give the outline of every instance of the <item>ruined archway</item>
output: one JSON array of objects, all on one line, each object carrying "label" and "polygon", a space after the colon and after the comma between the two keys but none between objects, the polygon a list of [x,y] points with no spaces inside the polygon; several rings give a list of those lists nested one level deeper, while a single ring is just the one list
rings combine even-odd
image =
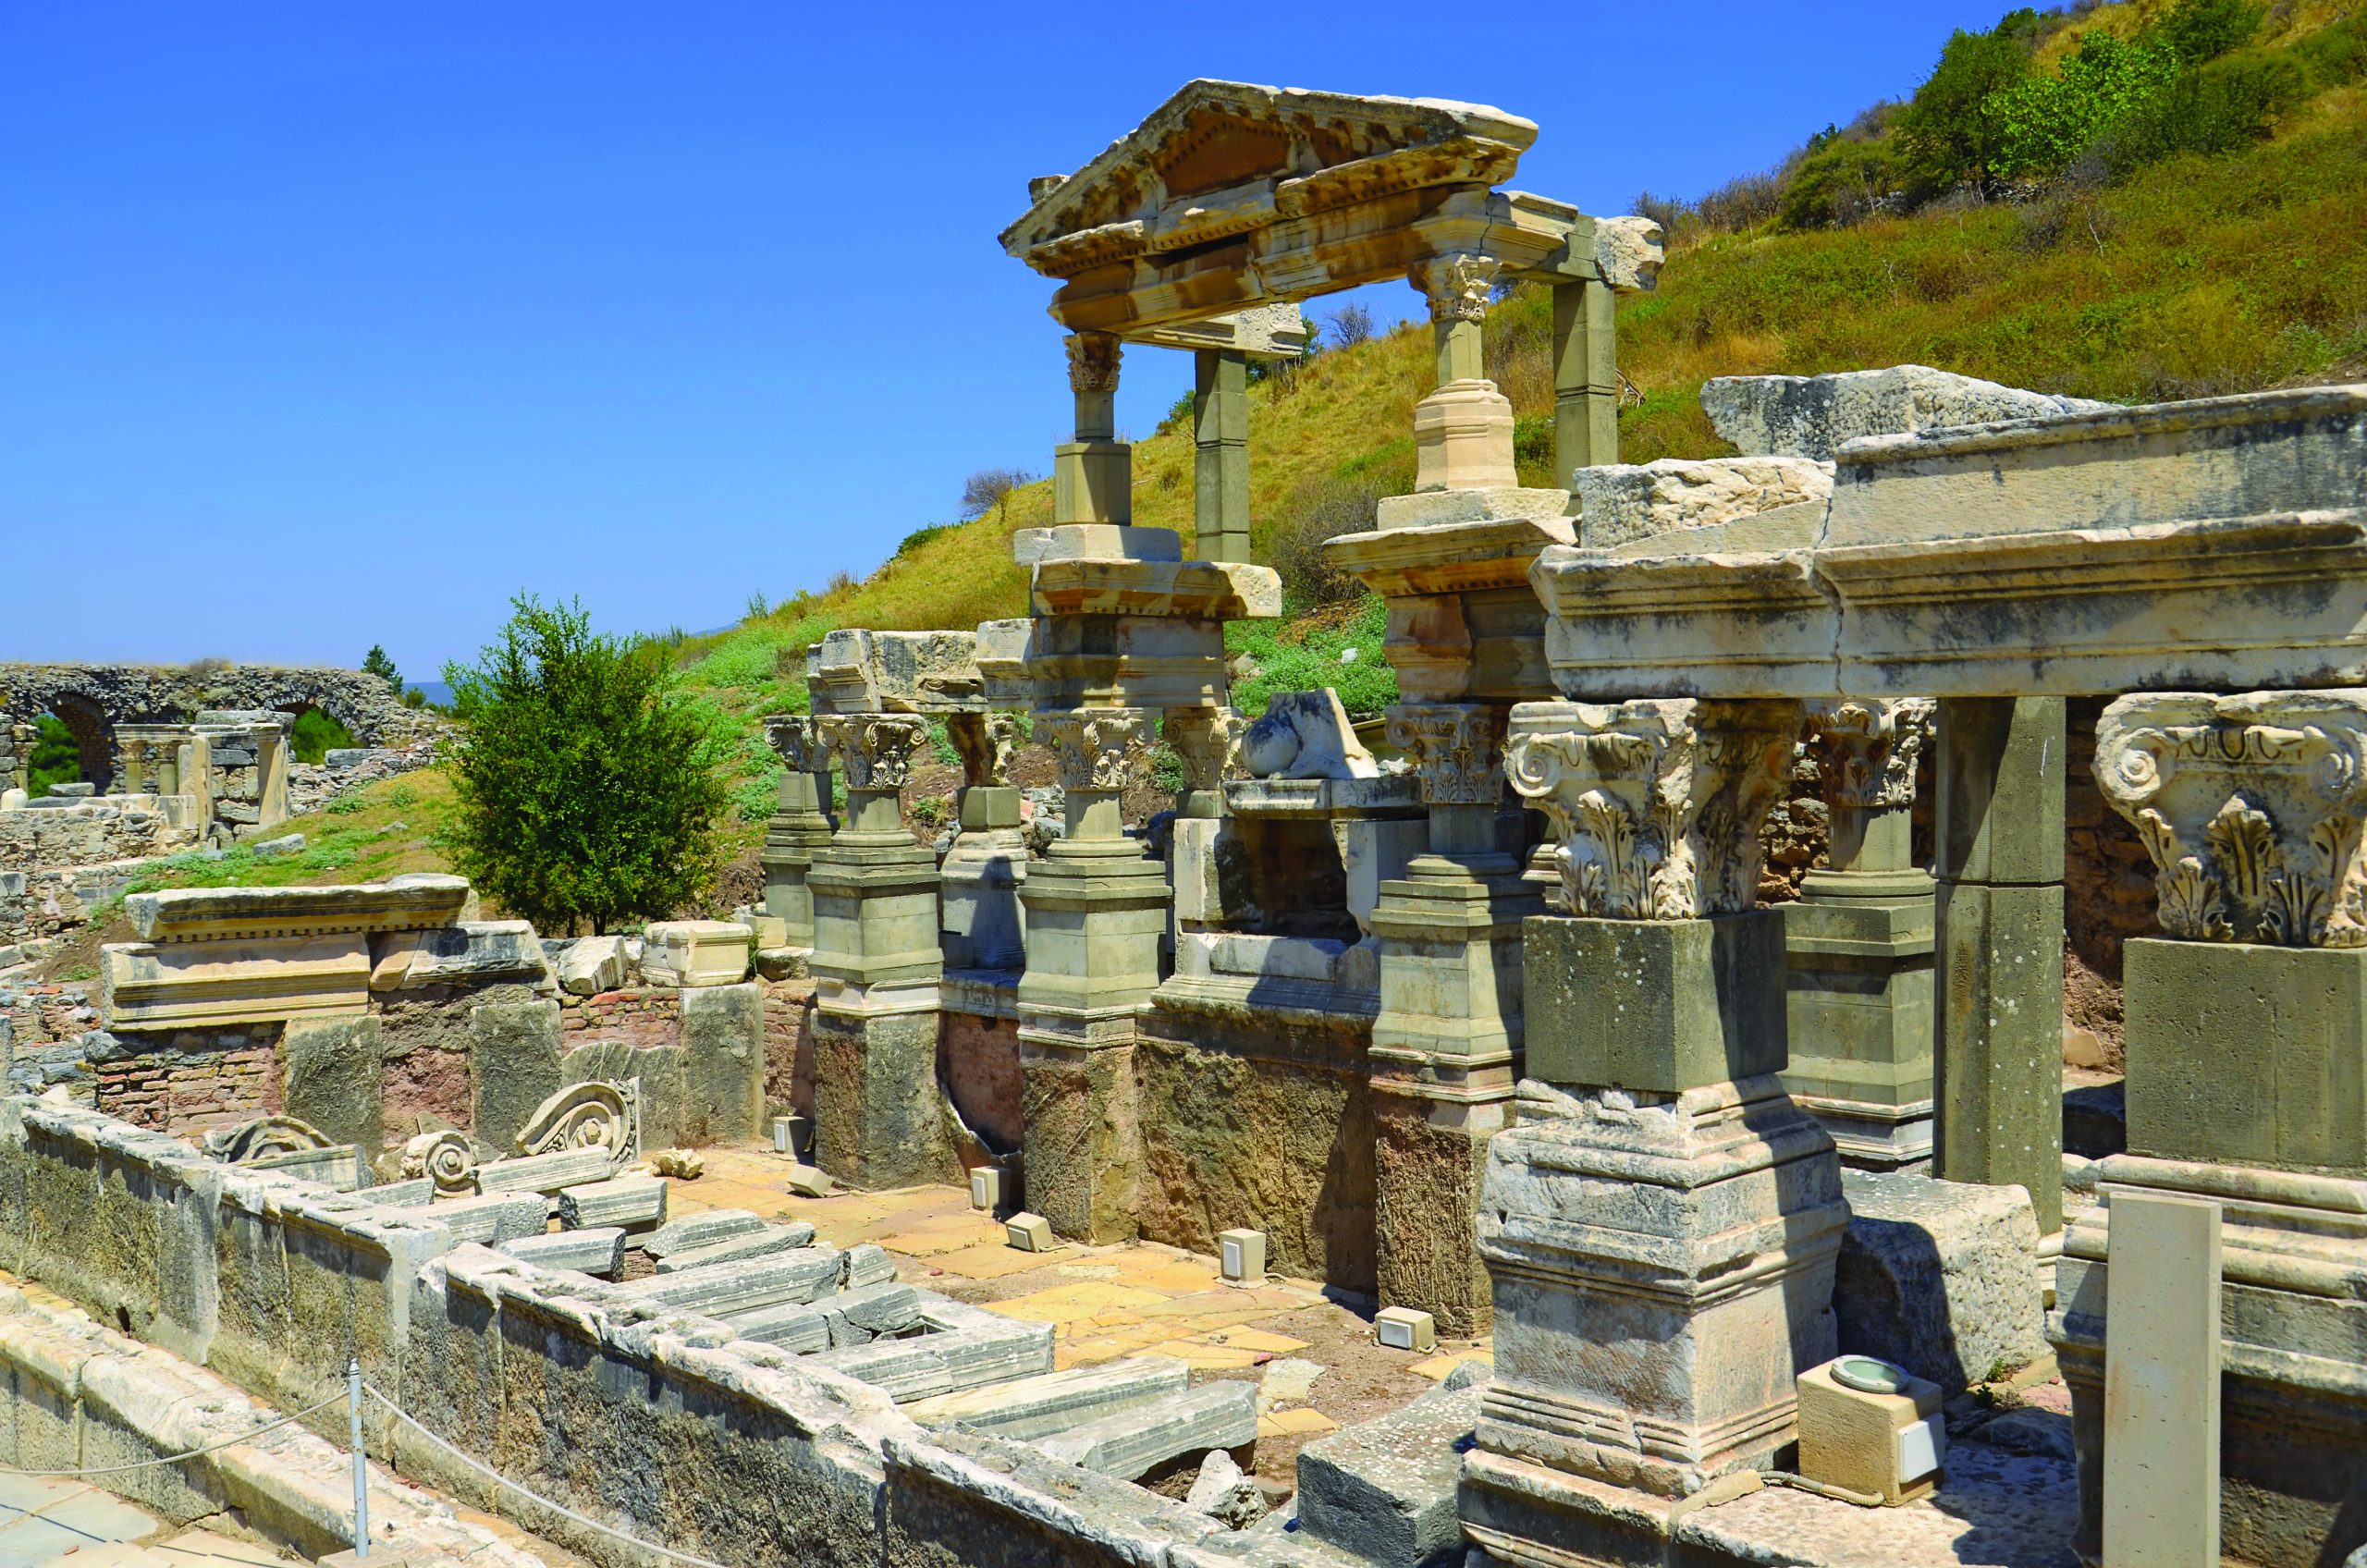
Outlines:
[{"label": "ruined archway", "polygon": [[30,786],[37,793],[46,792],[44,761],[54,761],[55,729],[43,720],[61,726],[70,744],[79,781],[93,785],[95,793],[106,793],[116,772],[114,727],[101,706],[82,695],[60,692],[31,718],[36,733],[25,765]]}]

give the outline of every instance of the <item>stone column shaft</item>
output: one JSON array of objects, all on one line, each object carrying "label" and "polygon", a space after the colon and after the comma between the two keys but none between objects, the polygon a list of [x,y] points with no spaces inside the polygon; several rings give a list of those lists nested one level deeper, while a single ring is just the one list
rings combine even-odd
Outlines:
[{"label": "stone column shaft", "polygon": [[1249,533],[1251,510],[1248,436],[1247,357],[1241,351],[1229,349],[1203,349],[1196,352],[1196,432],[1195,500],[1197,559],[1247,562],[1251,559]]},{"label": "stone column shaft", "polygon": [[814,856],[828,845],[836,826],[828,812],[830,786],[828,751],[814,718],[797,716],[779,716],[766,719],[767,738],[788,766],[779,786],[777,813],[768,820],[766,842],[760,855],[766,876],[766,913],[784,920],[789,947],[811,949],[814,945],[813,899],[807,880]]},{"label": "stone column shaft", "polygon": [[1605,283],[1581,280],[1558,284],[1553,287],[1554,332],[1552,351],[1555,391],[1555,485],[1568,486],[1573,472],[1580,467],[1613,464],[1618,461],[1618,406],[1613,290]]},{"label": "stone column shaft", "polygon": [[1118,387],[1122,344],[1110,334],[1089,332],[1071,335],[1066,340],[1075,411],[1075,439],[1055,447],[1053,524],[1131,522],[1131,446],[1115,440],[1114,396]]},{"label": "stone column shaft", "polygon": [[1939,704],[1935,771],[1937,912],[1934,1175],[1942,1180],[2026,1187],[2044,1236],[2061,1231],[2061,1038],[2063,965],[2065,704],[2059,697],[1947,699]]},{"label": "stone column shaft", "polygon": [[1013,970],[1024,964],[1024,919],[1018,895],[1027,875],[1028,851],[1022,826],[1022,792],[1009,782],[1008,768],[1019,736],[1014,719],[1006,714],[956,713],[947,717],[948,736],[963,761],[965,780],[957,799],[958,829],[940,864],[942,934],[946,964],[954,969]]}]

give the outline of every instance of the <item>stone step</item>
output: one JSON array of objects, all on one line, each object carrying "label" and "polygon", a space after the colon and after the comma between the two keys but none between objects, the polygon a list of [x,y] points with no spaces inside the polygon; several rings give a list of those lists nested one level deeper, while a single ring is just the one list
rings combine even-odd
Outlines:
[{"label": "stone step", "polygon": [[767,1222],[754,1213],[740,1209],[716,1209],[684,1216],[663,1224],[647,1237],[644,1246],[655,1257],[663,1258],[681,1253],[701,1249],[764,1229]]},{"label": "stone step", "polygon": [[904,1407],[905,1414],[926,1427],[961,1424],[995,1436],[1020,1440],[1048,1436],[1189,1386],[1189,1367],[1184,1362],[1167,1357],[1140,1357],[1011,1380],[919,1401]]},{"label": "stone step", "polygon": [[801,1222],[769,1226],[710,1245],[685,1252],[671,1253],[657,1261],[656,1271],[662,1274],[712,1264],[764,1256],[807,1246],[814,1241],[814,1226]]},{"label": "stone step", "polygon": [[554,1233],[528,1236],[501,1243],[497,1250],[544,1268],[569,1269],[607,1279],[614,1279],[622,1271],[625,1250],[625,1231],[619,1227],[566,1230]]},{"label": "stone step", "polygon": [[654,1304],[710,1316],[726,1316],[785,1303],[807,1303],[834,1290],[841,1262],[838,1250],[826,1246],[812,1246],[749,1260],[707,1265],[626,1283],[623,1289]]},{"label": "stone step", "polygon": [[503,1193],[418,1205],[407,1211],[422,1215],[448,1228],[458,1240],[491,1245],[545,1232],[548,1220],[548,1200],[539,1194],[531,1192],[515,1194]]},{"label": "stone step", "polygon": [[1053,1325],[1020,1322],[950,1302],[925,1300],[921,1324],[930,1331],[913,1336],[830,1350],[816,1357],[817,1362],[881,1388],[901,1403],[1052,1370],[1054,1334]]},{"label": "stone step", "polygon": [[831,1341],[828,1318],[820,1311],[804,1304],[787,1303],[727,1317],[724,1320],[742,1339],[758,1341],[800,1354],[828,1349]]},{"label": "stone step", "polygon": [[608,1150],[603,1146],[561,1150],[544,1155],[491,1161],[478,1167],[475,1173],[480,1193],[533,1191],[549,1196],[575,1184],[607,1182],[614,1171],[614,1162]]},{"label": "stone step", "polygon": [[558,1195],[558,1219],[570,1230],[614,1226],[631,1231],[664,1225],[668,1199],[668,1182],[662,1178],[622,1177],[568,1187]]},{"label": "stone step", "polygon": [[1214,1381],[1147,1401],[1037,1440],[1035,1445],[1054,1458],[1122,1479],[1134,1479],[1169,1460],[1213,1449],[1236,1449],[1255,1442],[1257,1435],[1256,1386],[1245,1381]]}]

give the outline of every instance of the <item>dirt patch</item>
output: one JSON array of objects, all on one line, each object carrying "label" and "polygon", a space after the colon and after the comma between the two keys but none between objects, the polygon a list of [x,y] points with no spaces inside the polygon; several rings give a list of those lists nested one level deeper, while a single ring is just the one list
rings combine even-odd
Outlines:
[{"label": "dirt patch", "polygon": [[103,944],[138,942],[138,934],[127,918],[119,914],[102,926],[86,925],[61,940],[36,970],[35,979],[42,983],[94,978],[99,972],[100,949]]},{"label": "dirt patch", "polygon": [[[1306,1341],[1306,1348],[1288,1353],[1291,1358],[1312,1362],[1325,1368],[1302,1401],[1279,1403],[1273,1409],[1312,1408],[1343,1428],[1396,1411],[1436,1385],[1411,1366],[1422,1358],[1380,1347],[1372,1337],[1368,1306],[1351,1310],[1325,1304],[1258,1322],[1257,1329]],[[1326,1433],[1269,1436],[1258,1439],[1255,1475],[1267,1478],[1294,1482],[1296,1455],[1305,1445]],[[1195,1382],[1221,1379],[1257,1382],[1264,1378],[1265,1366],[1245,1368],[1212,1370],[1196,1376]]]},{"label": "dirt patch", "polygon": [[449,1126],[466,1126],[470,1120],[469,1059],[466,1052],[423,1047],[386,1059],[382,1071],[382,1116],[389,1145],[399,1145],[421,1130]]}]

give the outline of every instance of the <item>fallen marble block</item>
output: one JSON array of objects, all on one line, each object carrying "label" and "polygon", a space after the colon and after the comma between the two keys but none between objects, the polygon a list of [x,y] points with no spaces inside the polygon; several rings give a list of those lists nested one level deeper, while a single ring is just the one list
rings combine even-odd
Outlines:
[{"label": "fallen marble block", "polygon": [[431,1179],[423,1177],[371,1186],[361,1193],[373,1203],[387,1207],[407,1207],[423,1206],[434,1198],[434,1185]]},{"label": "fallen marble block", "polygon": [[808,1303],[834,1289],[838,1277],[840,1255],[833,1248],[820,1245],[749,1260],[707,1265],[630,1282],[621,1288],[656,1305],[714,1317],[725,1317],[782,1303]]},{"label": "fallen marble block", "polygon": [[1239,1381],[1217,1381],[1163,1396],[1074,1427],[1035,1444],[1056,1459],[1122,1479],[1134,1479],[1169,1460],[1212,1449],[1233,1449],[1253,1444],[1258,1433],[1254,1385]]},{"label": "fallen marble block", "polygon": [[904,1413],[924,1427],[937,1427],[959,1424],[1000,1437],[1022,1440],[1043,1437],[1189,1387],[1189,1367],[1184,1362],[1168,1357],[1140,1357],[1024,1378],[923,1400],[904,1406]]},{"label": "fallen marble block", "polygon": [[564,1150],[537,1156],[491,1161],[476,1167],[475,1177],[481,1193],[530,1191],[550,1195],[575,1184],[607,1182],[612,1174],[615,1163],[605,1145]]},{"label": "fallen marble block", "polygon": [[545,1232],[548,1220],[548,1201],[538,1193],[498,1194],[418,1205],[411,1210],[447,1227],[457,1240],[490,1245]]},{"label": "fallen marble block", "polygon": [[1482,1391],[1478,1378],[1469,1378],[1463,1387],[1431,1389],[1398,1411],[1315,1439],[1301,1450],[1297,1461],[1297,1513],[1302,1531],[1332,1546],[1390,1568],[1440,1568],[1461,1561],[1463,1538],[1455,1503],[1465,1442],[1475,1430]]},{"label": "fallen marble block", "polygon": [[619,1227],[571,1230],[523,1237],[500,1243],[497,1251],[545,1268],[568,1269],[611,1280],[623,1270],[626,1233]]},{"label": "fallen marble block", "polygon": [[853,1290],[895,1280],[898,1274],[893,1260],[886,1251],[875,1243],[862,1243],[846,1250],[840,1283],[844,1289]]},{"label": "fallen marble block", "polygon": [[799,1223],[766,1226],[757,1231],[738,1235],[710,1246],[672,1253],[658,1260],[656,1272],[667,1273],[689,1268],[768,1256],[808,1246],[814,1241],[815,1230],[810,1224]]},{"label": "fallen marble block", "polygon": [[729,1317],[724,1320],[740,1338],[767,1344],[800,1354],[828,1349],[831,1342],[828,1320],[822,1312],[805,1304],[786,1303]]},{"label": "fallen marble block", "polygon": [[914,1328],[920,1321],[921,1299],[918,1292],[910,1285],[889,1282],[860,1287],[820,1299],[816,1305],[825,1314],[841,1317],[872,1338],[897,1334]]},{"label": "fallen marble block", "polygon": [[925,1298],[921,1320],[930,1332],[826,1352],[817,1362],[883,1389],[901,1403],[1052,1370],[1055,1332],[1052,1325],[1023,1322],[950,1301]]},{"label": "fallen marble block", "polygon": [[668,1184],[663,1178],[626,1177],[567,1187],[557,1195],[559,1222],[570,1229],[616,1227],[631,1230],[664,1224],[667,1210]]},{"label": "fallen marble block", "polygon": [[717,1209],[685,1216],[669,1221],[649,1234],[643,1244],[653,1256],[661,1258],[714,1245],[728,1240],[764,1230],[767,1222],[750,1211],[736,1209]]},{"label": "fallen marble block", "polygon": [[1888,1360],[1951,1392],[2020,1369],[2047,1354],[2041,1285],[2036,1269],[2039,1233],[2030,1202],[2019,1188],[1949,1182],[1921,1176],[1844,1170],[1842,1189],[1853,1213],[1838,1259],[1834,1292],[1838,1350]]}]

